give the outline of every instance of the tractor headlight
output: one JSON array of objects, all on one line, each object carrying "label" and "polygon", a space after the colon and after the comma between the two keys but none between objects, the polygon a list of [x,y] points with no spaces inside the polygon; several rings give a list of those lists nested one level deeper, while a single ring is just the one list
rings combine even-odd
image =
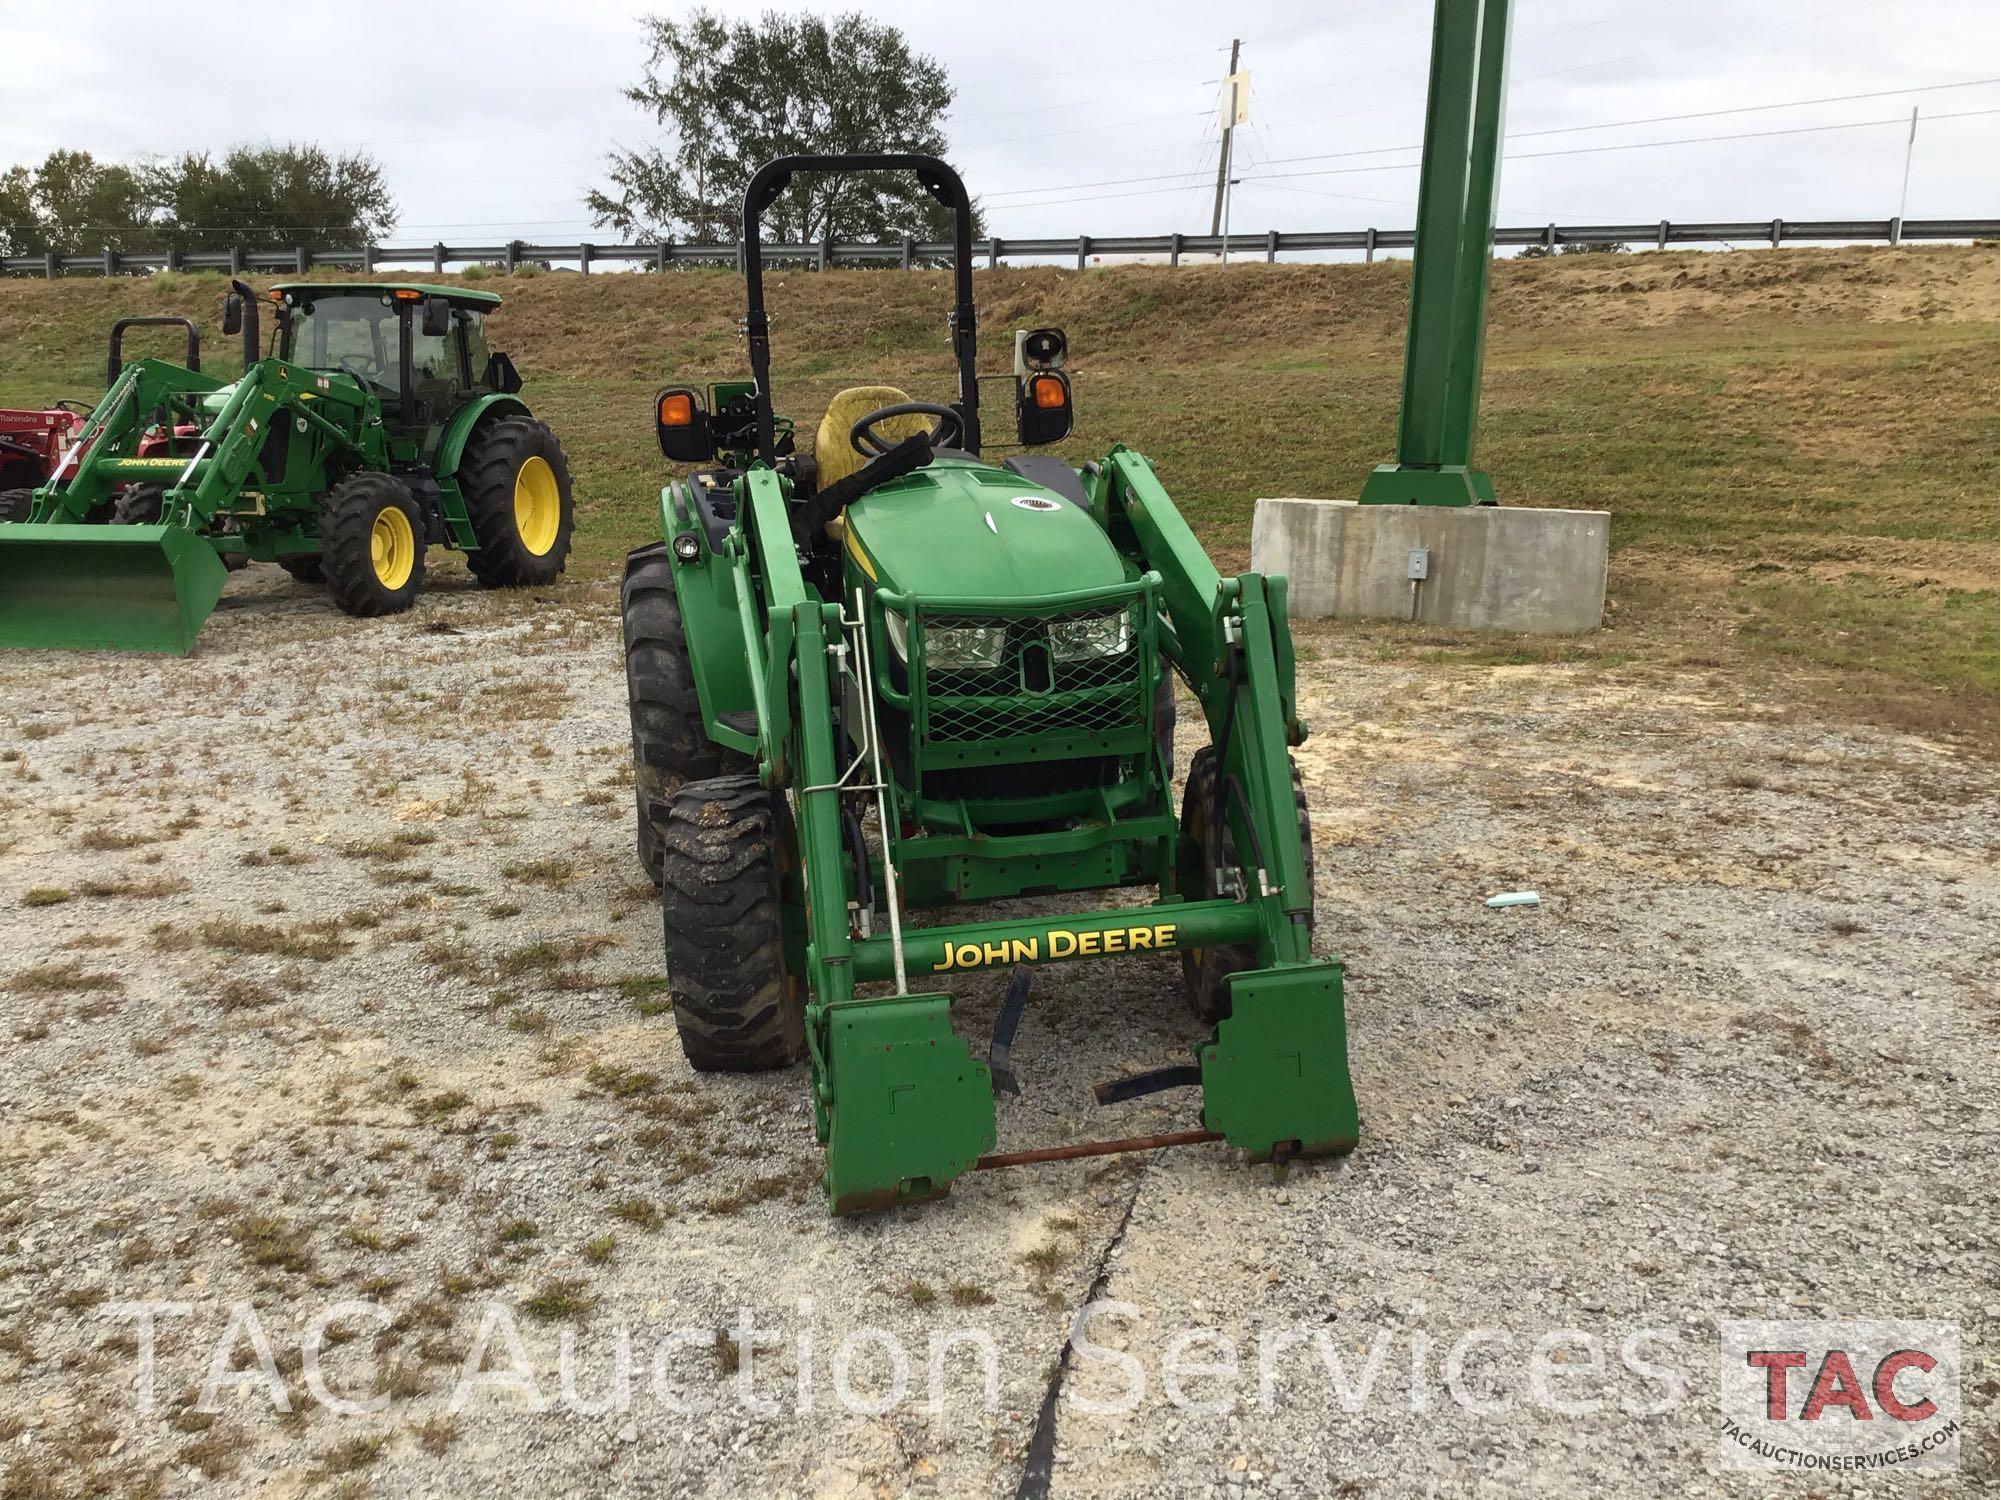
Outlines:
[{"label": "tractor headlight", "polygon": [[1114,615],[1056,622],[1049,626],[1049,641],[1052,654],[1058,662],[1072,663],[1123,654],[1131,647],[1131,630],[1128,616],[1122,612]]},{"label": "tractor headlight", "polygon": [[997,670],[1004,664],[1007,642],[1006,628],[1001,625],[976,626],[928,627],[925,633],[925,655],[927,667],[940,670]]},{"label": "tractor headlight", "polygon": [[908,628],[906,618],[895,611],[885,610],[883,616],[885,636],[897,659],[908,665]]}]

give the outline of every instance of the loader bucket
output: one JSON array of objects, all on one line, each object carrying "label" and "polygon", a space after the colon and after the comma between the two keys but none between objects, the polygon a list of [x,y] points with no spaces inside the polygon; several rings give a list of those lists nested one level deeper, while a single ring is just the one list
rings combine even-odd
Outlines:
[{"label": "loader bucket", "polygon": [[15,524],[0,526],[0,648],[102,649],[186,654],[219,597],[228,573],[207,540],[178,526],[155,525]]}]

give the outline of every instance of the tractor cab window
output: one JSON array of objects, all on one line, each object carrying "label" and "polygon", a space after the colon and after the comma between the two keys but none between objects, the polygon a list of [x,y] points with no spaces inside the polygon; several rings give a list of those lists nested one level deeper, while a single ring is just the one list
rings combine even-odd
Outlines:
[{"label": "tractor cab window", "polygon": [[453,333],[426,336],[422,331],[420,315],[412,310],[412,391],[420,400],[449,401],[459,386],[457,341]]},{"label": "tractor cab window", "polygon": [[356,295],[318,298],[295,310],[290,318],[285,353],[291,361],[314,369],[347,372],[382,391],[399,393],[397,317],[387,298]]},{"label": "tractor cab window", "polygon": [[468,385],[479,382],[486,371],[490,355],[483,328],[483,316],[478,312],[462,309],[457,316],[463,329],[466,348]]}]

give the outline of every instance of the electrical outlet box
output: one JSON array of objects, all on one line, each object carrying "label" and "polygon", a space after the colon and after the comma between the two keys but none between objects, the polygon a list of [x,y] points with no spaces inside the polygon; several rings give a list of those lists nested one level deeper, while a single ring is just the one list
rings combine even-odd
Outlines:
[{"label": "electrical outlet box", "polygon": [[1427,579],[1429,575],[1429,548],[1413,548],[1408,551],[1407,564],[1407,578],[1412,581],[1419,581]]}]

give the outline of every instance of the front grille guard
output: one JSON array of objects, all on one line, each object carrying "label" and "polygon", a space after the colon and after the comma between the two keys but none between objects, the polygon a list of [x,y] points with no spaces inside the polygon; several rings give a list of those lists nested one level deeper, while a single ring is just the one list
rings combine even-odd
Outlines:
[{"label": "front grille guard", "polygon": [[877,590],[869,607],[871,642],[881,698],[908,720],[912,771],[1138,753],[1150,743],[1152,702],[1160,671],[1156,622],[1160,577],[1154,572],[1113,588],[1025,599],[926,598]]}]

